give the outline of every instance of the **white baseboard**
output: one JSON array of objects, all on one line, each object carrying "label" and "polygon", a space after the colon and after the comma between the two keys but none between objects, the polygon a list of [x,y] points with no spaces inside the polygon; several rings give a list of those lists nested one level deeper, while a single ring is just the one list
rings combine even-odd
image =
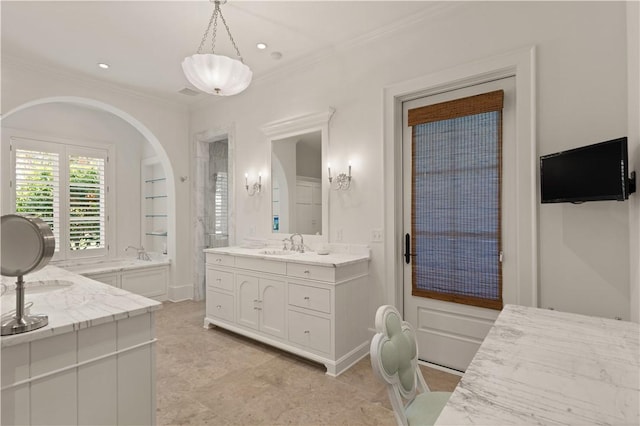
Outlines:
[{"label": "white baseboard", "polygon": [[173,302],[178,302],[186,300],[193,300],[194,296],[194,290],[193,285],[183,285],[181,286],[170,286],[168,289],[168,299]]}]

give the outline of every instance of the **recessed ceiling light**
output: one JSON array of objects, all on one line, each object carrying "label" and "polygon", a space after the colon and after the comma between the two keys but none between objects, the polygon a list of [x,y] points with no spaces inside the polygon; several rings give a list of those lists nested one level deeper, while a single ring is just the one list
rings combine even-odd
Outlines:
[{"label": "recessed ceiling light", "polygon": [[105,63],[99,63],[97,64],[99,68],[103,69],[107,69],[111,66],[109,64]]},{"label": "recessed ceiling light", "polygon": [[259,42],[261,43],[257,43],[256,47],[261,50],[263,50],[267,48],[267,45],[265,43]]}]

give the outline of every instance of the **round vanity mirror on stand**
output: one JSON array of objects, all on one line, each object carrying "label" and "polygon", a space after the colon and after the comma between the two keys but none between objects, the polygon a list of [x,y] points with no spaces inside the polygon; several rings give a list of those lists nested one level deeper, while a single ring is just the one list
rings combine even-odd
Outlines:
[{"label": "round vanity mirror on stand", "polygon": [[1,336],[18,334],[34,330],[46,326],[49,318],[45,315],[26,315],[24,311],[25,306],[24,295],[24,281],[23,276],[31,272],[37,271],[47,265],[54,253],[55,247],[55,238],[49,226],[39,218],[32,216],[24,216],[12,214],[2,216],[0,223],[1,228],[0,253],[1,275],[17,277],[15,295],[16,293],[16,305],[15,314],[12,318],[1,325]]}]

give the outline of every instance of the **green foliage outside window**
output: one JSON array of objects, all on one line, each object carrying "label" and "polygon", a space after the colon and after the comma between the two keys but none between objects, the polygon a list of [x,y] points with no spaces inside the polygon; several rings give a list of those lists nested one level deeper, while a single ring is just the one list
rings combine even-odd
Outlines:
[{"label": "green foliage outside window", "polygon": [[[71,163],[69,170],[69,243],[70,250],[80,250],[103,247],[102,225],[101,221],[102,211],[102,189],[101,174],[98,167],[92,163],[95,159],[76,157]],[[24,170],[22,178],[16,186],[16,213],[36,216],[47,222],[54,232],[54,217],[56,213],[54,207],[56,194],[55,188],[57,184],[53,172],[53,166],[49,163],[38,159],[36,155],[31,155],[27,152],[23,151],[24,156],[34,167],[29,170]]]},{"label": "green foliage outside window", "polygon": [[101,223],[101,177],[99,172],[95,168],[75,167],[71,167],[69,180],[70,206],[69,216],[70,220],[70,250],[82,250],[90,248],[102,248]]}]

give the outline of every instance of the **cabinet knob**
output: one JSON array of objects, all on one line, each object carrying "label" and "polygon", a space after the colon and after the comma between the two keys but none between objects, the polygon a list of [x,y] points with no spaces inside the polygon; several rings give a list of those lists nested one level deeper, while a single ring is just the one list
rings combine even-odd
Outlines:
[{"label": "cabinet knob", "polygon": [[304,299],[304,300],[308,300],[306,301],[310,300],[310,297],[309,296],[305,296]]},{"label": "cabinet knob", "polygon": [[309,330],[305,330],[304,333],[306,334],[310,334],[310,331]]},{"label": "cabinet knob", "polygon": [[220,262],[223,260],[220,258],[216,258],[215,260],[216,262]]},{"label": "cabinet knob", "polygon": [[304,270],[305,275],[306,274],[310,274],[310,271],[308,270]]},{"label": "cabinet knob", "polygon": [[217,305],[217,307],[216,305],[217,309],[221,309],[221,305]]}]

